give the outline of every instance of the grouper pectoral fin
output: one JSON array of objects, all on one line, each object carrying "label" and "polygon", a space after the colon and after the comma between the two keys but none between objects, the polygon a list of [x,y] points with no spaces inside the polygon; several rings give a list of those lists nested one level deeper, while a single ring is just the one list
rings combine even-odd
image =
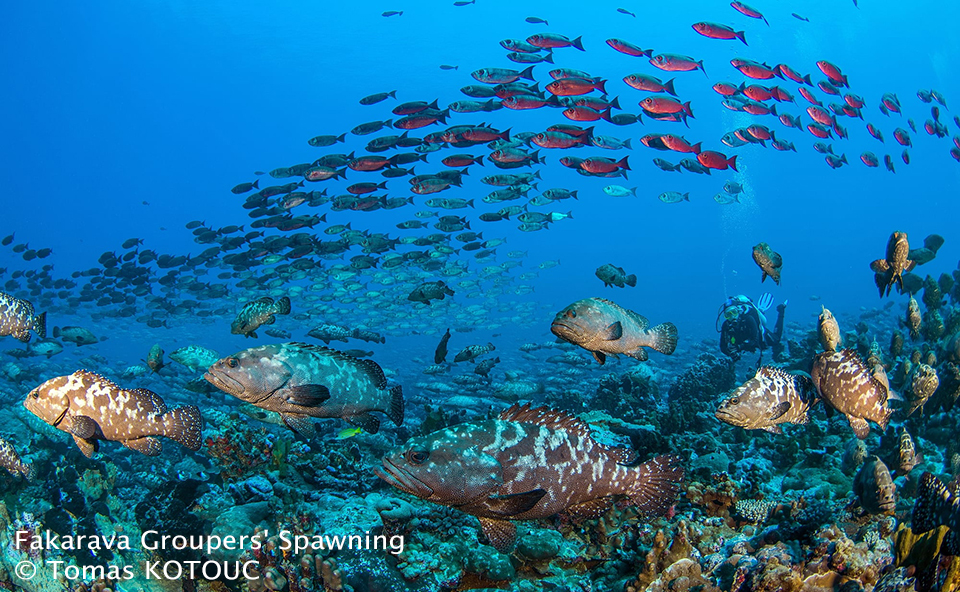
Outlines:
[{"label": "grouper pectoral fin", "polygon": [[870,430],[869,424],[865,419],[849,416],[848,417],[848,421],[856,436],[862,440],[868,437]]},{"label": "grouper pectoral fin", "polygon": [[631,352],[624,352],[624,354],[630,357],[640,361],[648,361],[649,357],[646,351],[643,347],[638,347],[637,349]]},{"label": "grouper pectoral fin", "polygon": [[307,384],[305,385],[293,386],[285,389],[286,395],[286,402],[295,405],[305,407],[313,407],[318,406],[330,398],[330,393],[327,386],[316,384]]},{"label": "grouper pectoral fin", "polygon": [[771,412],[769,420],[775,420],[781,417],[788,412],[792,405],[788,402],[782,402],[774,407]]},{"label": "grouper pectoral fin", "polygon": [[122,441],[121,444],[131,449],[141,453],[147,456],[157,456],[161,453],[162,447],[161,442],[156,437],[145,437]]},{"label": "grouper pectoral fin", "polygon": [[493,547],[498,551],[502,553],[508,553],[513,547],[516,540],[516,525],[510,521],[488,518],[479,518],[480,524],[483,532]]},{"label": "grouper pectoral fin", "polygon": [[595,351],[591,353],[593,354],[593,356],[597,362],[601,365],[604,365],[606,359],[606,355],[603,352]]},{"label": "grouper pectoral fin", "polygon": [[368,413],[364,413],[354,416],[345,418],[348,423],[361,428],[368,433],[375,434],[379,431],[380,423],[378,418]]},{"label": "grouper pectoral fin", "polygon": [[623,330],[621,322],[619,321],[611,324],[605,328],[600,337],[606,341],[614,341],[620,339],[623,335]]},{"label": "grouper pectoral fin", "polygon": [[73,439],[80,450],[87,458],[91,458],[98,448],[96,440],[89,440],[73,435]]},{"label": "grouper pectoral fin", "polygon": [[68,432],[74,436],[79,438],[88,439],[95,435],[99,427],[96,421],[89,417],[81,415],[75,415],[70,417],[69,423],[66,427]]},{"label": "grouper pectoral fin", "polygon": [[280,414],[284,422],[290,429],[308,439],[315,435],[315,428],[312,419],[308,416],[303,415],[286,413],[287,414]]},{"label": "grouper pectoral fin", "polygon": [[531,491],[514,494],[490,496],[483,505],[486,510],[491,513],[498,516],[509,517],[524,513],[532,509],[543,497],[546,493],[545,489],[536,489]]},{"label": "grouper pectoral fin", "polygon": [[782,427],[781,429],[779,425],[774,425],[762,428],[764,430],[770,433],[772,433],[777,435],[781,435],[783,434]]}]

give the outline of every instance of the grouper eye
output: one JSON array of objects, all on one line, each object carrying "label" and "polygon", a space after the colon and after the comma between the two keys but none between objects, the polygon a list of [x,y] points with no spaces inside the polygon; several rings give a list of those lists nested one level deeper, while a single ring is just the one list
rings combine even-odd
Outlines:
[{"label": "grouper eye", "polygon": [[731,405],[735,405],[739,404],[739,399],[737,398],[733,398],[729,400],[729,404]]},{"label": "grouper eye", "polygon": [[239,361],[235,358],[229,358],[227,361],[227,365],[231,368],[235,368],[239,366]]},{"label": "grouper eye", "polygon": [[411,450],[406,454],[406,458],[409,463],[413,465],[419,465],[425,462],[429,457],[429,451],[423,450]]},{"label": "grouper eye", "polygon": [[567,316],[570,318],[576,318],[576,313],[574,310],[570,310],[567,312]]}]

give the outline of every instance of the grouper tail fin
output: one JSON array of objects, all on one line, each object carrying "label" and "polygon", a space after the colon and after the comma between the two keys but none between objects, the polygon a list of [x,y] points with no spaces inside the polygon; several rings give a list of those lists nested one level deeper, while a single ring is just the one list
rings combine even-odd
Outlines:
[{"label": "grouper tail fin", "polygon": [[664,515],[675,502],[679,491],[679,484],[683,477],[683,469],[679,466],[680,458],[674,455],[662,455],[654,458],[636,467],[635,479],[626,493],[632,502],[643,513],[651,516]]},{"label": "grouper tail fin", "polygon": [[404,412],[404,405],[401,386],[397,385],[389,389],[389,407],[386,411],[387,416],[398,426],[402,424]]},{"label": "grouper tail fin", "polygon": [[678,340],[678,332],[676,326],[672,323],[668,322],[653,327],[649,330],[649,334],[654,338],[651,347],[658,352],[669,355],[675,351]]},{"label": "grouper tail fin", "polygon": [[174,408],[165,414],[163,420],[165,436],[172,439],[188,449],[196,451],[200,449],[203,423],[199,408],[193,404]]}]

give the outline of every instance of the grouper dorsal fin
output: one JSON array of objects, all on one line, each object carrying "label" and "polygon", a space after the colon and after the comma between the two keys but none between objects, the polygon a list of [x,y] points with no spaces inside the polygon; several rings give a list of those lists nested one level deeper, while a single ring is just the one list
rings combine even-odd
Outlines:
[{"label": "grouper dorsal fin", "polygon": [[378,389],[382,389],[387,388],[387,381],[382,369],[377,363],[372,360],[359,359],[338,350],[323,346],[298,342],[287,344],[323,356],[327,356],[339,361],[352,365],[362,372],[366,373],[373,381]]},{"label": "grouper dorsal fin", "polygon": [[523,423],[528,423],[558,430],[563,430],[574,433],[586,438],[590,437],[591,428],[586,422],[572,415],[545,407],[532,408],[528,403],[521,406],[516,404],[505,410],[501,413],[499,419],[507,421],[513,421]]},{"label": "grouper dorsal fin", "polygon": [[167,411],[166,405],[160,396],[156,393],[147,389],[142,388],[132,389],[131,392],[138,397],[142,397],[147,403],[151,407],[150,411],[154,413],[161,414]]}]

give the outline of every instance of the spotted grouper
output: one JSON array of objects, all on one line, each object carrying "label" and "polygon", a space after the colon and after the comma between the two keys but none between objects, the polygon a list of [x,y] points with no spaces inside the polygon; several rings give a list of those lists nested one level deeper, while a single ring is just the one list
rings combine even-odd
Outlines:
[{"label": "spotted grouper", "polygon": [[24,402],[26,408],[45,422],[72,435],[81,452],[88,457],[92,456],[101,440],[116,441],[131,449],[149,456],[157,456],[161,451],[161,444],[157,436],[169,437],[190,450],[199,450],[201,443],[202,420],[198,407],[190,405],[168,409],[158,394],[145,389],[126,389],[109,380],[90,371],[80,370],[70,375],[50,379],[31,391]]},{"label": "spotted grouper", "polygon": [[623,308],[611,301],[600,298],[587,298],[571,304],[557,314],[551,326],[551,331],[560,338],[590,351],[599,364],[604,364],[607,355],[623,354],[641,361],[648,360],[647,347],[668,355],[673,353],[677,344],[677,328],[670,322],[651,327],[647,319],[636,312]]},{"label": "spotted grouper", "polygon": [[582,517],[597,517],[609,508],[616,496],[624,495],[646,515],[662,514],[674,503],[683,474],[675,455],[660,456],[637,466],[630,450],[598,444],[590,434],[590,427],[580,419],[545,407],[533,408],[528,405],[507,408],[497,419],[456,425],[409,441],[387,454],[376,474],[394,487],[428,501],[453,507],[479,518],[484,534],[498,550],[505,551],[513,547],[517,526],[511,521],[539,519],[562,513]]},{"label": "spotted grouper", "polygon": [[761,429],[777,434],[782,434],[781,423],[807,424],[809,420],[808,413],[812,399],[812,386],[806,377],[788,373],[774,367],[760,367],[754,377],[742,385],[720,404],[715,414],[717,418],[726,423],[747,429]]},{"label": "spotted grouper", "polygon": [[203,377],[219,389],[263,409],[279,413],[288,427],[297,432],[309,436],[316,430],[309,418],[341,418],[374,434],[379,430],[379,420],[370,413],[376,411],[384,413],[398,426],[403,422],[403,404],[401,386],[389,388],[381,367],[371,360],[358,359],[334,349],[302,343],[283,343],[247,349],[219,360],[210,367]]},{"label": "spotted grouper", "polygon": [[891,392],[882,366],[871,369],[855,351],[847,349],[837,352],[826,352],[816,356],[811,372],[811,378],[815,387],[828,406],[844,414],[858,438],[865,439],[869,434],[870,428],[867,420],[873,421],[885,429],[893,411],[886,405]]}]

